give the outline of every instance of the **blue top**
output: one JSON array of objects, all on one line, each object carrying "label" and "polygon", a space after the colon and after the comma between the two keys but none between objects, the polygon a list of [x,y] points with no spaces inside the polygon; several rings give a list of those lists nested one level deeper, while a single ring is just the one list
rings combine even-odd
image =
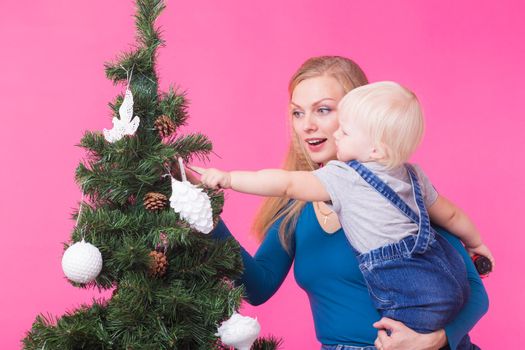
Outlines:
[{"label": "blue top", "polygon": [[[278,238],[279,220],[269,229],[254,258],[243,247],[241,251],[245,269],[240,281],[246,288],[247,300],[250,304],[257,305],[264,303],[277,291],[288,273],[295,258],[294,272],[297,283],[308,295],[313,316],[317,339],[323,344],[341,344],[357,346],[373,345],[378,331],[371,325],[380,318],[371,301],[355,256],[342,229],[330,234],[326,233],[320,226],[311,203],[307,203],[299,217],[296,228],[291,257],[283,248]],[[471,291],[469,300],[457,317],[444,329],[451,349],[456,349],[458,343],[472,328],[488,309],[488,299],[485,289],[469,256],[458,239],[442,229],[437,230],[460,252],[466,263]],[[221,220],[212,233],[213,237],[223,239],[232,235]]]}]

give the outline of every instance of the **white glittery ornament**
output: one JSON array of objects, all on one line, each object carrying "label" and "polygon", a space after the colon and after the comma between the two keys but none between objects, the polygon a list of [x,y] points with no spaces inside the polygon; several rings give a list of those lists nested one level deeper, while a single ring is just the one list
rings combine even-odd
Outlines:
[{"label": "white glittery ornament", "polygon": [[138,127],[140,122],[140,118],[136,116],[133,119],[133,96],[130,90],[127,88],[125,93],[125,97],[119,109],[119,113],[120,119],[115,117],[114,116],[112,120],[113,124],[113,128],[109,130],[105,129],[103,131],[105,139],[109,142],[113,143],[121,139],[126,135],[133,135],[136,131]]},{"label": "white glittery ornament", "polygon": [[221,341],[228,346],[232,346],[239,350],[249,350],[259,334],[260,330],[260,325],[256,319],[238,314],[239,313],[235,313],[226,321],[224,321],[218,329],[216,335],[221,337]]},{"label": "white glittery ornament", "polygon": [[210,199],[206,193],[200,188],[199,188],[187,181],[179,181],[172,177],[172,194],[170,198],[170,205],[183,219],[189,223],[191,227],[203,233],[209,233],[213,228],[213,222],[211,204]]},{"label": "white glittery ornament", "polygon": [[102,256],[98,248],[93,245],[83,240],[70,246],[64,253],[62,260],[62,268],[67,278],[74,282],[81,283],[87,283],[93,281],[101,271],[103,262],[102,260]]}]

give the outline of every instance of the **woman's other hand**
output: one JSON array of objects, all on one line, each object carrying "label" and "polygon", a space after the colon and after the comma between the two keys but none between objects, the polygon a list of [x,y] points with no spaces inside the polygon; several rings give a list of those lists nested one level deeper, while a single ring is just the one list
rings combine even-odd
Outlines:
[{"label": "woman's other hand", "polygon": [[[374,344],[378,350],[437,350],[446,345],[447,341],[444,330],[439,330],[432,333],[424,334],[418,333],[407,327],[401,322],[393,320],[389,318],[383,317],[382,319],[372,325],[378,329],[378,335]],[[386,330],[390,330],[390,335],[388,335]]]}]

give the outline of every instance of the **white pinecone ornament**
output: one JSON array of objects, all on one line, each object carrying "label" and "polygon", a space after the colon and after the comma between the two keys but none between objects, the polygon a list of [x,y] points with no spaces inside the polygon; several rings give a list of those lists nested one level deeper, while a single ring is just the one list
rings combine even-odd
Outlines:
[{"label": "white pinecone ornament", "polygon": [[98,248],[93,245],[83,240],[70,246],[64,253],[62,260],[62,268],[67,278],[73,282],[82,283],[87,283],[96,279],[102,268],[103,261],[102,260],[102,256]]},{"label": "white pinecone ornament", "polygon": [[221,337],[221,340],[225,345],[234,347],[238,350],[249,350],[258,336],[260,331],[260,325],[258,320],[247,316],[243,316],[237,313],[234,313],[227,321],[224,321],[218,329],[216,335]]},{"label": "white pinecone ornament", "polygon": [[206,193],[201,189],[187,181],[179,181],[172,177],[172,194],[170,198],[170,205],[185,221],[189,223],[191,227],[203,233],[209,233],[213,228],[213,222],[211,204],[210,199]]}]

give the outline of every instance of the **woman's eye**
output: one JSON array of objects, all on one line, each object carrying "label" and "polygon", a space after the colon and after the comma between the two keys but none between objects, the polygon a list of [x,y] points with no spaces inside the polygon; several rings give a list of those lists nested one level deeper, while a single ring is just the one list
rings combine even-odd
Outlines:
[{"label": "woman's eye", "polygon": [[300,111],[292,111],[292,116],[295,118],[299,118],[304,114]]},{"label": "woman's eye", "polygon": [[329,114],[332,110],[331,108],[327,107],[321,107],[317,109],[317,113],[321,115]]}]

